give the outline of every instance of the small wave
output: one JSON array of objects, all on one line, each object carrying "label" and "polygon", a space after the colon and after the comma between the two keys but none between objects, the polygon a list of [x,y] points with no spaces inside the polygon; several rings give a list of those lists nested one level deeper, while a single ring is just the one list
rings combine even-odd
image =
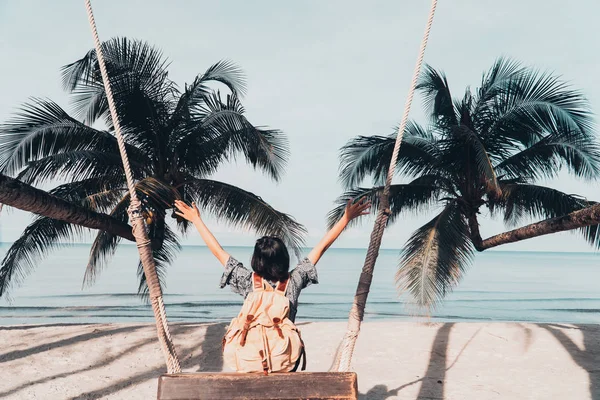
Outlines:
[{"label": "small wave", "polygon": [[486,321],[493,320],[493,318],[483,317],[478,317],[472,316],[468,317],[455,315],[436,315],[426,316],[408,313],[401,313],[379,312],[365,312],[365,315],[373,316],[386,317],[392,317],[415,318],[427,318],[433,320],[441,319],[446,320],[479,320]]},{"label": "small wave", "polygon": [[569,297],[565,298],[521,298],[499,299],[446,299],[445,302],[448,303],[455,303],[464,302],[468,303],[479,302],[551,302],[574,301],[600,301],[600,298],[592,297],[588,298],[574,297],[572,298]]},{"label": "small wave", "polygon": [[[82,293],[80,294],[51,295],[33,296],[24,296],[27,298],[83,298],[106,297],[113,298],[140,298],[140,295],[136,293]],[[164,298],[174,297],[187,296],[186,294],[176,293],[172,294],[164,294]]]},{"label": "small wave", "polygon": [[82,312],[87,311],[94,312],[106,310],[119,311],[142,311],[151,310],[151,306],[147,305],[140,305],[136,306],[19,306],[15,307],[5,306],[0,306],[0,311],[44,311],[53,310],[78,311]]},{"label": "small wave", "polygon": [[555,308],[557,309],[538,309],[538,311],[545,311],[562,312],[566,312],[585,313],[600,313],[600,309],[587,309],[573,308],[561,309]]},{"label": "small wave", "polygon": [[172,303],[165,303],[165,307],[185,307],[183,308],[190,307],[219,307],[240,306],[243,304],[241,300],[239,301],[227,301],[217,302],[205,301],[207,302],[200,301],[194,302]]},{"label": "small wave", "polygon": [[[144,320],[150,320],[154,318],[151,313],[147,315],[140,314],[136,315],[118,314],[96,314],[90,315],[63,314],[41,315],[14,316],[8,315],[2,315],[1,319],[76,319],[88,318],[95,319],[118,318],[125,318],[132,321],[135,321],[139,319]],[[187,320],[199,320],[218,321],[223,318],[217,317],[189,316],[176,314],[174,315],[169,315],[169,320],[175,321],[184,319]]]}]

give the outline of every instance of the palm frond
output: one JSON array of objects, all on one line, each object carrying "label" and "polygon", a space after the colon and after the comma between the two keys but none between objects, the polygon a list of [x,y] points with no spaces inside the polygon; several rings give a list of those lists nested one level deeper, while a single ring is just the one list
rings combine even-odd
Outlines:
[{"label": "palm frond", "polygon": [[[102,43],[103,53],[106,63],[111,86],[116,102],[121,106],[125,105],[123,98],[138,92],[137,98],[151,99],[160,102],[168,102],[175,89],[174,83],[168,79],[168,62],[159,50],[142,41],[123,38],[115,38]],[[64,88],[73,95],[73,104],[78,116],[85,119],[86,123],[93,124],[100,116],[112,127],[105,94],[95,50],[91,50],[81,59],[63,67],[62,71]],[[138,103],[142,108],[144,103]],[[121,107],[118,109],[124,114]]]},{"label": "palm frond", "polygon": [[[83,280],[83,286],[91,286],[100,272],[106,265],[115,253],[117,247],[121,240],[120,237],[104,231],[99,231],[92,244],[88,261]],[[110,214],[112,216],[123,221],[128,221],[127,207],[130,205],[130,197],[127,193],[114,207]]]},{"label": "palm frond", "polygon": [[167,209],[172,208],[174,201],[181,198],[180,193],[172,186],[152,177],[148,177],[136,183],[136,192],[144,199],[148,199],[160,209]]},{"label": "palm frond", "polygon": [[179,100],[173,115],[178,116],[187,115],[191,115],[197,107],[201,107],[204,102],[214,94],[214,90],[208,85],[212,82],[219,82],[225,85],[234,95],[241,96],[245,94],[246,90],[246,79],[244,74],[240,67],[228,60],[222,60],[207,69],[203,74],[197,76],[191,84],[187,85]]},{"label": "palm frond", "polygon": [[429,309],[435,307],[460,280],[472,258],[473,252],[472,244],[469,238],[469,230],[468,225],[458,206],[455,202],[448,202],[442,212],[424,226],[415,231],[407,243],[402,253],[402,260],[396,276],[396,280],[399,290],[409,292],[412,301],[419,307]]},{"label": "palm frond", "polygon": [[109,175],[110,176],[100,176],[79,181],[66,183],[49,190],[49,193],[67,201],[88,208],[97,212],[105,212],[117,204],[122,197],[123,193],[127,190],[121,182]]},{"label": "palm frond", "polygon": [[489,102],[495,101],[496,97],[503,92],[507,83],[512,79],[527,70],[518,62],[505,57],[499,57],[494,63],[492,67],[487,72],[483,74],[481,85],[474,100],[475,105],[473,114],[476,116],[486,112],[490,105]]},{"label": "palm frond", "polygon": [[198,78],[202,82],[217,81],[227,86],[232,93],[240,95],[244,95],[246,93],[247,87],[246,77],[241,68],[231,61],[229,60],[221,60],[207,69],[204,74]]},{"label": "palm frond", "polygon": [[[191,84],[186,84],[184,91],[180,95],[176,105],[171,114],[167,125],[169,130],[176,133],[170,140],[177,145],[180,141],[180,133],[188,132],[196,127],[197,121],[201,121],[206,118],[207,114],[205,102],[211,102],[216,92],[208,85],[212,82],[220,82],[226,85],[234,96],[235,101],[246,92],[246,83],[245,78],[241,69],[231,62],[226,60],[223,60],[211,66],[204,74],[198,75]],[[244,110],[239,101],[238,102],[239,106],[237,110],[243,114]]]},{"label": "palm frond", "polygon": [[590,205],[588,201],[578,196],[568,194],[552,188],[532,184],[512,182],[507,183],[501,182],[502,190],[502,197],[494,202],[494,208],[498,208],[504,211],[504,221],[511,226],[515,226],[521,223],[526,219],[547,219],[562,216],[574,211],[584,208]]},{"label": "palm frond", "polygon": [[[406,184],[392,184],[390,187],[390,197],[389,197],[391,213],[387,223],[393,223],[401,213],[409,210],[415,212],[423,211],[433,204],[438,198],[441,193],[448,193],[444,178],[434,175],[424,175]],[[383,192],[384,186],[379,186],[371,188],[356,188],[345,191],[341,196],[336,199],[337,206],[328,213],[328,227],[331,228],[343,215],[348,201],[357,199],[366,199],[372,203],[371,212],[374,216],[379,211],[380,197]],[[358,220],[354,220],[349,224],[354,225]]]},{"label": "palm frond", "polygon": [[[71,181],[76,181],[85,180],[99,176],[103,176],[125,184],[125,175],[122,162],[120,156],[117,154],[93,150],[79,150],[65,153],[59,153],[50,155],[28,163],[26,168],[17,175],[17,179],[32,185],[38,184],[56,179]],[[145,169],[144,164],[137,164],[135,161],[131,163],[134,176],[139,177]]]},{"label": "palm frond", "polygon": [[85,196],[82,201],[83,206],[99,212],[107,212],[110,208],[115,206],[127,191],[127,188],[118,188],[116,189],[107,189]]},{"label": "palm frond", "polygon": [[[174,83],[168,79],[167,62],[160,51],[144,42],[125,38],[116,38],[102,44],[115,104],[118,110],[123,136],[128,143],[135,147],[153,161],[146,166],[157,170],[166,163],[168,141],[170,132],[163,129],[167,122],[171,111],[174,107],[176,88]],[[86,123],[91,124],[102,118],[110,131],[113,126],[95,53],[91,52],[80,60],[63,68],[65,85],[70,92],[73,106],[77,116],[83,119]]]},{"label": "palm frond", "polygon": [[575,90],[555,76],[547,73],[541,73],[535,70],[528,69],[514,75],[505,85],[494,101],[488,102],[489,109],[479,115],[480,128],[482,135],[489,139],[500,138],[513,140],[527,147],[536,142],[547,134],[555,132],[572,132],[585,137],[593,136],[592,116],[588,102],[581,92]]},{"label": "palm frond", "polygon": [[[593,205],[597,202],[589,201],[579,196],[565,193],[552,188],[531,184],[515,182],[501,183],[504,193],[499,201],[490,203],[490,209],[496,214],[500,212],[504,212],[504,221],[510,226],[521,224],[526,220],[535,220],[555,218]],[[599,239],[600,225],[591,225],[572,231],[581,234],[589,244],[595,247],[600,247]]]},{"label": "palm frond", "polygon": [[241,153],[252,166],[259,168],[265,172],[276,181],[280,179],[289,156],[289,145],[287,137],[281,132],[277,130],[259,128],[252,125],[243,114],[244,110],[238,98],[233,94],[227,96],[227,100],[223,102],[218,91],[204,102],[202,118],[189,126],[187,131],[176,145],[176,152],[180,158],[180,162],[193,174],[199,173],[203,175],[214,171],[221,162]]},{"label": "palm frond", "polygon": [[423,95],[426,110],[431,116],[431,123],[441,127],[446,127],[458,125],[458,120],[457,111],[454,107],[452,98],[447,79],[444,73],[437,71],[428,65],[425,65],[419,81],[416,87]]},{"label": "palm frond", "polygon": [[[50,100],[34,99],[29,104],[25,104],[19,113],[9,122],[0,126],[0,170],[8,174],[14,174],[32,162],[51,156],[63,153],[87,151],[96,151],[107,155],[112,154],[118,154],[118,147],[116,139],[107,132],[96,130],[70,117],[60,106]],[[148,162],[134,146],[127,146],[128,154],[133,162],[138,162],[143,165]]]},{"label": "palm frond", "polygon": [[117,247],[121,241],[120,237],[105,231],[99,231],[92,243],[91,249],[83,279],[82,287],[93,285],[100,272],[112,258],[116,251]]},{"label": "palm frond", "polygon": [[296,255],[300,257],[306,229],[289,215],[276,210],[268,204],[260,197],[235,186],[212,180],[191,178],[186,184],[186,190],[189,198],[194,199],[199,207],[210,212],[218,218],[224,220],[234,226],[253,230],[261,235],[270,235],[280,237],[288,247],[294,251]]},{"label": "palm frond", "polygon": [[[471,151],[469,153],[471,157],[460,160],[461,165],[474,162],[476,168],[478,173],[474,179],[479,179],[483,178],[486,188],[487,193],[495,196],[499,196],[501,192],[494,167],[484,143],[480,140],[479,136],[465,125],[455,128],[455,135],[460,138],[455,145],[457,149],[467,146]],[[455,152],[460,158],[460,154],[465,153],[467,149],[464,149],[460,152]],[[453,149],[448,149],[447,153],[454,152]]]},{"label": "palm frond", "polygon": [[510,156],[496,165],[495,169],[507,179],[518,178],[533,180],[556,177],[560,170],[564,167],[575,176],[587,179],[594,179],[600,175],[600,148],[594,139],[583,138],[575,134],[564,134],[557,133],[546,136],[531,146]]},{"label": "palm frond", "polygon": [[61,241],[70,241],[77,235],[83,232],[84,228],[61,221],[45,217],[39,216],[27,227],[19,238],[11,246],[4,257],[1,264],[0,271],[0,297],[9,295],[10,289],[19,284],[37,267],[41,258],[53,249],[62,245]]},{"label": "palm frond", "polygon": [[[385,137],[381,136],[359,136],[349,141],[340,151],[340,179],[345,188],[349,188],[359,185],[367,176],[371,176],[374,184],[383,184],[387,176],[397,133]],[[416,176],[420,174],[426,174],[439,167],[438,161],[438,144],[430,132],[410,121],[404,133],[398,156],[396,167],[398,173],[410,176]]]},{"label": "palm frond", "polygon": [[[600,249],[600,224],[598,225],[592,225],[585,227],[581,228],[577,230],[589,244],[597,249]],[[596,202],[590,202],[590,206],[598,203]]]}]

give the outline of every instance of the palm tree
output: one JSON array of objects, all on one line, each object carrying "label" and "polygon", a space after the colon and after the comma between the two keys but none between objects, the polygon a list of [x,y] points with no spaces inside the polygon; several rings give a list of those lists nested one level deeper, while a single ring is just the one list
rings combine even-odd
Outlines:
[{"label": "palm tree", "polygon": [[[527,218],[555,218],[594,204],[585,199],[537,184],[540,180],[555,177],[563,167],[576,177],[593,181],[600,175],[600,150],[595,140],[588,104],[580,92],[574,90],[551,74],[538,72],[506,59],[499,59],[483,77],[480,88],[473,93],[469,88],[461,99],[452,98],[447,79],[444,74],[427,66],[417,88],[423,93],[427,111],[431,117],[427,128],[411,122],[405,130],[396,169],[408,181],[392,185],[390,193],[390,224],[404,211],[423,211],[436,207],[438,211],[435,217],[412,234],[403,251],[396,281],[400,289],[409,292],[416,305],[427,308],[434,306],[459,282],[474,253],[501,244],[556,231],[578,227],[590,243],[595,244],[598,225],[583,226],[582,219],[555,221],[523,230],[483,241],[480,235],[478,217],[484,207],[493,216],[501,214],[508,225],[515,225]],[[371,198],[376,212],[396,134],[388,136],[359,136],[349,141],[341,150],[340,178],[346,190],[338,200],[338,206],[330,212],[329,219],[331,224],[341,216],[345,202],[352,198]],[[376,186],[368,188],[360,187],[362,181],[370,175]]]},{"label": "palm tree", "polygon": [[[198,206],[233,225],[279,236],[297,252],[303,242],[304,228],[288,215],[272,208],[260,197],[233,185],[210,179],[222,164],[241,155],[253,167],[262,171],[275,181],[280,181],[289,153],[287,138],[277,130],[256,127],[247,120],[240,99],[245,90],[245,79],[239,68],[227,61],[218,62],[181,89],[168,76],[168,63],[157,49],[142,41],[117,38],[103,43],[103,51],[121,123],[138,195],[142,203],[160,278],[179,249],[179,237],[167,222],[167,213],[176,198],[196,202]],[[63,85],[71,97],[74,115],[70,115],[53,101],[35,98],[23,107],[18,115],[0,128],[0,172],[15,176],[25,183],[35,185],[59,180],[66,182],[49,191],[54,196],[126,223],[129,197],[95,51],[91,50],[83,58],[62,68]],[[0,295],[7,292],[15,276],[21,277],[31,271],[37,259],[43,256],[59,241],[69,240],[82,232],[77,225],[41,216],[33,221],[9,250],[0,267]],[[84,280],[89,285],[114,253],[121,239],[115,232],[99,231],[92,245]],[[147,288],[142,268],[138,266],[140,278],[139,292],[145,295]],[[172,215],[181,233],[185,232],[189,225]],[[224,97],[210,84],[223,86],[227,93]]]}]

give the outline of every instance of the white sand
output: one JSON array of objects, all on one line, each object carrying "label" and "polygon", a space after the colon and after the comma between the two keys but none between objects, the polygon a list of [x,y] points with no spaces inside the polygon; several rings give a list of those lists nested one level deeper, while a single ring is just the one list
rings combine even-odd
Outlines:
[{"label": "white sand", "polygon": [[[353,365],[359,377],[359,388],[363,399],[577,399],[600,399],[600,327],[595,325],[544,325],[509,323],[452,323],[431,325],[397,322],[371,322],[364,324],[356,349]],[[0,399],[150,399],[156,396],[156,379],[165,369],[153,325],[102,324],[97,325],[41,326],[17,326],[0,328]],[[225,325],[173,324],[172,330],[185,372],[221,370],[220,344]],[[328,370],[336,347],[345,329],[345,323],[320,322],[300,324],[308,350],[309,371]]]}]

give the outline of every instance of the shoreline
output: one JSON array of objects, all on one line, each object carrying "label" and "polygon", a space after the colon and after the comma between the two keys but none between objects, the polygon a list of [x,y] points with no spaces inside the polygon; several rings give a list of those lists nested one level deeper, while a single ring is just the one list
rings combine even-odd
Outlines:
[{"label": "shoreline", "polygon": [[[600,323],[592,322],[553,321],[507,320],[497,320],[482,318],[446,318],[410,316],[386,317],[364,317],[363,324],[381,323],[427,325],[446,324],[518,324],[549,325],[598,326],[600,329]],[[68,321],[56,322],[30,322],[0,323],[0,331],[5,330],[18,329],[19,327],[28,328],[39,328],[57,326],[62,326],[67,327],[71,326],[120,325],[154,325],[154,317],[151,315],[141,319],[124,316],[128,321],[109,321],[110,317],[105,321],[96,321],[72,322]],[[201,320],[191,317],[189,321],[178,318],[171,318],[167,315],[170,324],[200,325],[223,324],[228,324],[232,318],[225,318],[210,320]],[[306,318],[296,317],[296,324],[333,324],[346,323],[349,317],[341,318]],[[21,317],[4,317],[5,320],[16,319]],[[72,319],[85,319],[80,317],[76,317]],[[0,321],[4,318],[0,316]]]},{"label": "shoreline", "polygon": [[[440,322],[421,323],[384,320],[365,322],[358,340],[353,362],[353,370],[358,372],[361,399],[539,399],[558,398],[597,399],[600,392],[600,378],[596,372],[600,359],[600,324],[548,324],[489,322]],[[35,398],[71,399],[143,399],[155,397],[157,377],[165,371],[153,324],[102,323],[98,324],[53,324],[0,326],[1,362],[6,377],[0,383],[0,397],[10,399]],[[226,323],[177,323],[171,323],[172,334],[184,372],[217,371],[224,369],[219,347]],[[324,371],[329,369],[337,346],[346,329],[346,322],[313,322],[299,321],[299,327],[308,348],[308,371]]]}]

